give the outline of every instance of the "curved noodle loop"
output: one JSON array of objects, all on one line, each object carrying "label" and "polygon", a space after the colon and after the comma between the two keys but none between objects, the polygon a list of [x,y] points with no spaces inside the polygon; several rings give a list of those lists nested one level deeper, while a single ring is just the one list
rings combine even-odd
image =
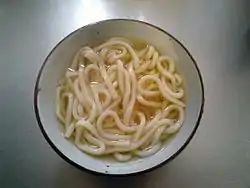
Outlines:
[{"label": "curved noodle loop", "polygon": [[161,55],[157,48],[152,45],[136,45],[124,38],[115,37],[108,40],[104,43],[94,48],[85,46],[78,50],[65,74],[56,90],[56,113],[57,117],[64,126],[64,138],[73,138],[75,145],[82,151],[95,156],[111,155],[117,161],[124,162],[129,160],[134,157],[147,157],[152,155],[159,151],[163,146],[163,141],[179,131],[185,119],[185,100],[184,102],[185,91],[183,87],[183,79],[180,74],[176,71],[176,65],[173,58]]}]

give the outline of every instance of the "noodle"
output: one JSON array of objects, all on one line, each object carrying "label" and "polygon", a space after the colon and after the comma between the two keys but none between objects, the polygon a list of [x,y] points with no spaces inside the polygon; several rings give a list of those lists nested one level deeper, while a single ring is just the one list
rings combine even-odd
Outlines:
[{"label": "noodle", "polygon": [[184,101],[185,91],[183,87],[183,77],[176,71],[174,59],[162,55],[154,46],[150,45],[139,49],[135,48],[133,43],[127,39],[115,37],[108,40],[104,43],[92,49],[87,46],[80,48],[74,57],[70,66],[61,80],[56,92],[56,116],[64,126],[64,137],[68,139],[73,138],[75,145],[82,151],[95,156],[111,155],[115,160],[122,162],[128,161],[134,157],[147,157],[152,155],[159,151],[163,146],[163,141],[180,130],[185,118],[185,105]]}]

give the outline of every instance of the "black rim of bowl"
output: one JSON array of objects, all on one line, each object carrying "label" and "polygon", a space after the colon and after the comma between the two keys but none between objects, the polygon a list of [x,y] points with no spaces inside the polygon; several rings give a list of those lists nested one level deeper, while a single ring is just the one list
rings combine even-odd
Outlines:
[{"label": "black rim of bowl", "polygon": [[[65,37],[59,42],[56,45],[50,52],[45,59],[41,67],[37,76],[37,77],[34,90],[34,109],[38,125],[44,137],[49,144],[58,155],[66,161],[72,165],[82,170],[83,170],[96,174],[100,175],[117,176],[121,176],[136,175],[148,172],[160,167],[171,161],[184,150],[191,140],[195,134],[197,129],[199,126],[202,116],[204,108],[205,99],[204,94],[204,86],[202,77],[199,69],[197,63],[190,53],[182,43],[172,35],[159,27],[143,21],[131,19],[106,19],[108,20],[104,20],[92,23],[84,26],[72,32]],[[99,172],[92,170],[86,168],[78,164],[69,158],[60,151],[50,139],[46,133],[45,131],[39,115],[38,100],[38,95],[40,90],[39,85],[42,72],[46,64],[48,59],[51,55],[57,48],[62,42],[72,35],[85,28],[93,25],[98,24],[105,22],[109,22],[112,21],[126,21],[133,22],[150,26],[164,33],[169,36],[182,47],[191,59],[194,64],[199,77],[200,85],[201,83],[202,97],[202,102],[200,108],[200,110],[196,124],[192,132],[188,138],[179,150],[176,151],[172,156],[168,158],[164,161],[153,167],[143,170],[136,172],[121,174],[112,174]]]}]

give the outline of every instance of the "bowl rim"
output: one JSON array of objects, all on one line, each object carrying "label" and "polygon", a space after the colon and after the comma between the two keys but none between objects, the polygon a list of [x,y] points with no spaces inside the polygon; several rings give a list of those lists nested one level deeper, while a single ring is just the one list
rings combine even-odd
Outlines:
[{"label": "bowl rim", "polygon": [[[40,68],[36,79],[34,91],[34,99],[33,104],[34,110],[38,125],[45,139],[52,149],[63,159],[70,164],[81,170],[83,170],[97,175],[110,176],[124,176],[137,175],[149,172],[161,167],[171,161],[179,155],[187,146],[190,142],[194,136],[200,124],[201,119],[204,111],[205,98],[204,93],[204,85],[201,73],[196,61],[191,54],[183,44],[176,38],[171,34],[158,26],[149,23],[144,21],[133,19],[120,18],[116,19],[107,19],[91,23],[83,26],[71,32],[62,39],[54,46],[50,52],[46,57],[43,62]],[[91,169],[88,169],[75,162],[62,153],[51,140],[47,134],[44,128],[39,114],[38,99],[38,95],[40,90],[39,86],[40,80],[43,70],[45,66],[48,61],[48,59],[51,55],[57,48],[57,47],[69,37],[73,35],[79,31],[88,27],[94,26],[94,25],[106,22],[112,22],[115,21],[124,21],[133,22],[139,24],[143,24],[154,28],[162,32],[167,35],[182,47],[187,54],[191,59],[193,63],[198,74],[199,81],[201,86],[201,95],[202,101],[201,101],[199,114],[195,125],[191,133],[183,145],[170,157],[166,159],[162,162],[150,168],[135,172],[120,174],[107,174],[102,172],[98,172]]]}]

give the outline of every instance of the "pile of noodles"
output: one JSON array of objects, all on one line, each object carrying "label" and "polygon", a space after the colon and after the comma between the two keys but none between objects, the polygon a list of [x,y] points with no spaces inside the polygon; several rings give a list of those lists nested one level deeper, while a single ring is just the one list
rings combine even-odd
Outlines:
[{"label": "pile of noodles", "polygon": [[86,46],[81,48],[74,57],[72,63],[61,80],[60,84],[57,88],[56,103],[56,114],[58,118],[63,124],[65,129],[64,136],[67,138],[71,138],[79,149],[89,154],[96,156],[111,155],[118,161],[126,161],[132,158],[133,156],[144,157],[152,155],[161,149],[163,141],[178,131],[182,126],[184,119],[184,111],[185,105],[183,101],[184,96],[184,92],[181,75],[176,72],[175,62],[169,57],[161,55],[153,45],[147,45],[141,49],[135,49],[131,42],[122,38],[111,38],[104,43],[94,48]]}]

